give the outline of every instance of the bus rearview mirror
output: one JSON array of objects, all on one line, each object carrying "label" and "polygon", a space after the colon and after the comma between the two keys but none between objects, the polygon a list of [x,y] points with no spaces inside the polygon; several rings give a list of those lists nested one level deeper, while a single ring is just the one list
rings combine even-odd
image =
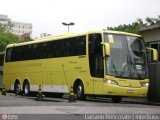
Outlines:
[{"label": "bus rearview mirror", "polygon": [[151,63],[153,61],[158,61],[158,51],[156,49],[147,47],[146,49],[147,49],[148,54],[151,54],[151,58],[149,59]]},{"label": "bus rearview mirror", "polygon": [[100,44],[104,45],[105,53],[106,56],[110,56],[110,44],[108,43],[102,43]]}]

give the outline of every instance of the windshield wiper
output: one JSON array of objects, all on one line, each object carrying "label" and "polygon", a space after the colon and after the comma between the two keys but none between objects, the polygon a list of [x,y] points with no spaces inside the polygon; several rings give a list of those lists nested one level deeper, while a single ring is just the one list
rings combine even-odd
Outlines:
[{"label": "windshield wiper", "polygon": [[132,75],[132,71],[131,67],[133,66],[133,62],[131,58],[131,55],[127,55],[127,64],[129,64],[129,77],[133,76]]},{"label": "windshield wiper", "polygon": [[117,71],[115,66],[114,63],[112,64],[116,75],[117,75]]},{"label": "windshield wiper", "polygon": [[[132,64],[131,56],[129,55],[127,55],[127,61],[128,62],[124,63],[123,69],[122,67],[122,73],[121,71],[120,77],[122,77],[124,75],[126,67],[128,66],[129,68],[129,77],[131,77],[131,67],[133,63]],[[129,56],[130,56],[130,57],[129,58]]]}]

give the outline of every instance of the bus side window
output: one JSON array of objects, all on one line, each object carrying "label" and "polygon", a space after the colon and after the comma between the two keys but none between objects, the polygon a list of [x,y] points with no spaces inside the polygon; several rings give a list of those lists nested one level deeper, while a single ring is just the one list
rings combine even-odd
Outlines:
[{"label": "bus side window", "polygon": [[3,66],[4,58],[4,53],[0,53],[0,66]]},{"label": "bus side window", "polygon": [[11,61],[11,58],[12,48],[8,48],[6,54],[6,60],[4,61],[9,62]]},{"label": "bus side window", "polygon": [[90,73],[92,77],[100,77],[100,78],[104,77],[103,61],[103,54],[101,42],[102,42],[101,34],[90,34],[89,37],[89,61],[90,69]]}]

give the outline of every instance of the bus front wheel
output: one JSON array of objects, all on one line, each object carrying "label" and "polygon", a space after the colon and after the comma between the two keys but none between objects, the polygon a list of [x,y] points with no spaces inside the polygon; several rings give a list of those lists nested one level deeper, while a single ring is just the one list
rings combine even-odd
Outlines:
[{"label": "bus front wheel", "polygon": [[84,86],[82,82],[80,82],[76,87],[76,95],[77,99],[82,100],[86,99],[85,98],[84,91]]},{"label": "bus front wheel", "polygon": [[120,103],[122,99],[122,97],[118,96],[113,96],[112,99],[113,102],[116,103]]}]

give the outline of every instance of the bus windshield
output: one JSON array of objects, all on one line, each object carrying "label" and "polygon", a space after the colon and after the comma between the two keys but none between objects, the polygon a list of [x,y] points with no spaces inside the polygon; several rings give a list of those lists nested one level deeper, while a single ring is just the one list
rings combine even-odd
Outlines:
[{"label": "bus windshield", "polygon": [[144,43],[142,37],[132,36],[128,35],[112,34],[104,34],[104,38],[106,43],[107,41],[110,45],[110,56],[108,57],[106,57],[107,73],[108,75],[112,75],[118,77],[124,78],[139,79],[143,79],[147,78],[148,74],[148,69],[146,53]]}]

